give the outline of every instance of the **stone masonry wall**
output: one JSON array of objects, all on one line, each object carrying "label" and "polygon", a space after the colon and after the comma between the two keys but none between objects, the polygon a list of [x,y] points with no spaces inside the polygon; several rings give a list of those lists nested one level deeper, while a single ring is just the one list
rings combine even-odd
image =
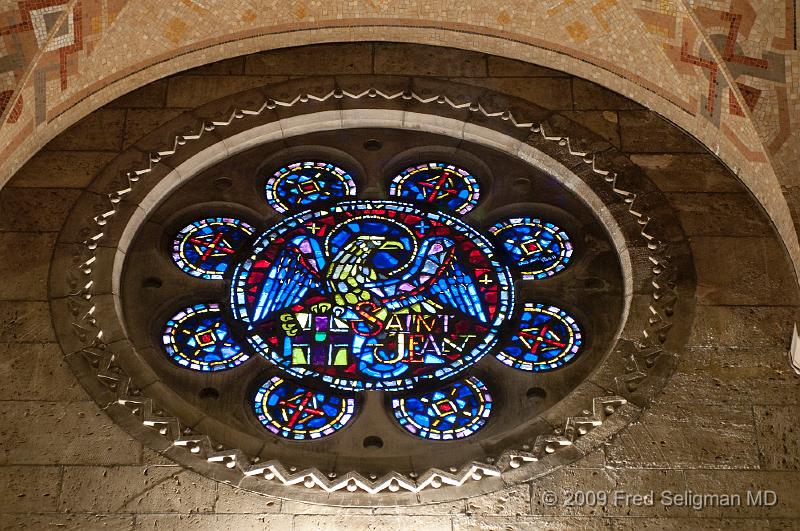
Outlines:
[{"label": "stone masonry wall", "polygon": [[[648,110],[589,82],[540,67],[473,53],[400,44],[343,44],[279,51],[226,60],[155,82],[97,111],[48,144],[0,192],[0,492],[0,529],[60,527],[70,529],[220,529],[423,529],[430,531],[463,529],[604,528],[790,528],[800,526],[800,440],[796,421],[800,398],[800,379],[788,368],[787,347],[800,303],[788,259],[761,210],[727,169],[692,139]],[[434,76],[505,92],[572,118],[626,153],[665,191],[691,242],[697,272],[697,315],[678,370],[661,396],[643,416],[595,454],[539,480],[490,495],[438,505],[379,509],[330,507],[264,497],[234,489],[190,472],[144,448],[108,419],[89,398],[66,367],[54,335],[47,298],[50,259],[56,236],[82,188],[119,152],[155,128],[201,104],[232,93],[296,77],[334,74]],[[547,490],[740,492],[758,488],[777,491],[778,506],[695,510],[685,507],[548,507],[541,496]]]}]

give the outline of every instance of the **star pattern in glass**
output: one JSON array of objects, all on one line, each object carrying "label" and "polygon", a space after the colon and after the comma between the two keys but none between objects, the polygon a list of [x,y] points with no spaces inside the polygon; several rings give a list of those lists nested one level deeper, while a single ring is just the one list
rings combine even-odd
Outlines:
[{"label": "star pattern in glass", "polygon": [[476,179],[466,170],[453,165],[440,162],[430,162],[405,169],[393,179],[390,185],[389,194],[406,200],[433,205],[447,211],[465,214],[475,208],[480,198],[480,188]]},{"label": "star pattern in glass", "polygon": [[524,279],[529,280],[546,278],[562,271],[570,260],[573,252],[572,242],[565,232],[552,223],[529,217],[521,217],[502,221],[492,226],[489,230],[507,253],[510,263],[520,270]]},{"label": "star pattern in glass", "polygon": [[556,307],[539,304],[528,303],[525,306],[516,331],[508,344],[495,356],[503,363],[520,370],[539,372],[552,370],[563,366],[576,358],[583,344],[582,333],[576,321],[565,311]]},{"label": "star pattern in glass", "polygon": [[275,376],[265,382],[257,391],[254,398],[254,410],[258,419],[265,428],[274,434],[288,439],[297,440],[316,439],[331,435],[342,428],[352,419],[355,409],[355,400],[313,390],[306,387]]},{"label": "star pattern in glass", "polygon": [[242,245],[248,241],[254,232],[254,228],[239,219],[223,217],[207,218],[195,221],[180,230],[173,240],[172,253],[173,260],[180,269],[192,276],[210,280],[217,280],[222,279],[234,254]]},{"label": "star pattern in glass", "polygon": [[162,335],[162,343],[170,359],[179,366],[200,372],[217,371],[233,368],[248,360],[249,356],[236,342],[231,336],[228,326],[224,320],[218,304],[212,303],[195,305],[179,312],[168,321]]},{"label": "star pattern in glass", "polygon": [[324,162],[305,161],[293,163],[279,169],[267,182],[265,188],[265,193],[268,203],[278,212],[285,213],[293,209],[308,206],[320,201],[335,199],[339,199],[356,194],[356,186],[353,177],[343,169],[330,163]]},{"label": "star pattern in glass", "polygon": [[491,413],[493,400],[484,383],[472,375],[464,380],[456,381],[435,391],[411,397],[392,399],[392,407],[395,418],[403,428],[412,434],[422,438],[434,440],[449,440],[462,438],[472,435],[484,426]]}]

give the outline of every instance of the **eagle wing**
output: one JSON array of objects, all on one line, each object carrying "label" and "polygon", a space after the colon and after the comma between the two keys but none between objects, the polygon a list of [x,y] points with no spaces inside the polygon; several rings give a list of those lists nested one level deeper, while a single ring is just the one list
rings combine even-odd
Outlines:
[{"label": "eagle wing", "polygon": [[443,267],[439,276],[430,289],[430,293],[436,297],[441,303],[455,308],[485,323],[487,320],[477,288],[472,278],[451,258]]},{"label": "eagle wing", "polygon": [[296,237],[289,241],[281,251],[266,273],[252,318],[253,322],[265,319],[273,313],[291,306],[302,300],[310,289],[323,289],[323,283],[321,279],[321,272],[325,265],[325,257],[317,240],[306,235]]},{"label": "eagle wing", "polygon": [[409,271],[398,281],[368,284],[367,288],[379,295],[386,307],[393,310],[429,299],[435,299],[446,305],[453,307],[483,322],[487,320],[474,280],[456,263],[455,244],[451,239],[440,237],[432,237],[423,241],[417,256]]}]

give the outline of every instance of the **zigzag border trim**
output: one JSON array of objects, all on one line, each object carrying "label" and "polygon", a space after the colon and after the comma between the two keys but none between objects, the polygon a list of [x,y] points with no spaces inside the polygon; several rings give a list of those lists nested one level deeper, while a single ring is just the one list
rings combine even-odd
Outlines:
[{"label": "zigzag border trim", "polygon": [[567,148],[569,154],[586,164],[610,186],[611,191],[628,206],[627,211],[641,227],[640,234],[646,240],[653,274],[649,321],[635,352],[626,355],[626,374],[616,377],[618,389],[622,394],[634,391],[662,353],[677,297],[675,286],[677,271],[672,263],[666,245],[648,231],[653,219],[636,208],[637,194],[618,186],[618,173],[597,167],[597,155],[575,149],[569,137],[547,134],[543,123],[519,122],[511,111],[491,112],[478,102],[456,103],[445,95],[422,97],[409,89],[389,94],[374,87],[354,94],[337,88],[324,96],[301,94],[289,101],[266,99],[258,109],[235,109],[225,120],[201,122],[196,131],[175,136],[171,149],[150,153],[148,166],[126,172],[127,186],[105,194],[109,205],[92,218],[93,226],[85,228],[87,236],[74,259],[74,267],[67,271],[68,305],[73,318],[72,329],[84,346],[80,352],[94,369],[97,379],[117,396],[116,402],[138,417],[143,425],[153,430],[171,442],[171,446],[229,469],[238,469],[243,477],[258,477],[288,486],[299,485],[309,489],[317,488],[330,493],[343,490],[351,492],[362,491],[371,494],[405,491],[412,493],[449,486],[457,487],[487,477],[497,477],[526,463],[539,461],[573,443],[600,425],[627,401],[621,396],[613,395],[594,398],[591,411],[585,410],[583,416],[567,417],[563,428],[555,429],[553,435],[539,435],[533,445],[524,445],[517,451],[505,451],[498,459],[490,458],[483,462],[473,462],[446,471],[433,468],[420,475],[394,472],[380,476],[350,472],[340,476],[313,468],[299,470],[274,460],[260,462],[237,449],[228,449],[191,429],[182,427],[178,419],[167,415],[155,402],[131,386],[131,379],[116,362],[116,356],[104,339],[104,333],[97,320],[92,291],[98,244],[105,235],[105,226],[117,212],[117,205],[154,166],[175,153],[183,146],[200,139],[204,134],[249,116],[258,116],[266,110],[343,98],[353,99],[372,98],[413,100],[425,104],[433,103],[470,111],[509,122],[516,128],[540,134],[543,140]]}]

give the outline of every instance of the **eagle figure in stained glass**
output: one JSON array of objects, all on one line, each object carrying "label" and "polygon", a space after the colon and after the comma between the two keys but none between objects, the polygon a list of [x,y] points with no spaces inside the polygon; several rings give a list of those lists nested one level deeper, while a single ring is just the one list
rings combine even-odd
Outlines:
[{"label": "eagle figure in stained glass", "polygon": [[386,313],[419,303],[448,306],[484,323],[488,321],[473,279],[459,264],[455,243],[447,237],[435,236],[419,239],[402,226],[383,219],[359,224],[331,234],[324,242],[310,234],[297,235],[287,241],[268,270],[263,281],[252,321],[264,320],[272,314],[302,301],[310,291],[330,297],[339,319],[385,318]]}]

